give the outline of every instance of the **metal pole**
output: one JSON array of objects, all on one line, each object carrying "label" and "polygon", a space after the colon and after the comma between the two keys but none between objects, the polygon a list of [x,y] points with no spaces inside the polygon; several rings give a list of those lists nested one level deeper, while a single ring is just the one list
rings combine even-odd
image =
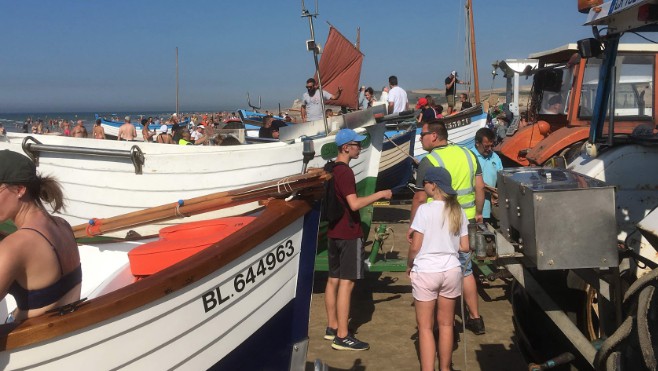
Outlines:
[{"label": "metal pole", "polygon": [[176,47],[176,114],[178,120],[179,118],[179,83],[178,64],[178,47]]},{"label": "metal pole", "polygon": [[520,78],[519,77],[519,73],[515,71],[514,73],[513,82],[514,85],[513,90],[513,102],[518,105],[517,106],[518,108],[519,102],[519,82]]},{"label": "metal pole", "polygon": [[317,10],[317,2],[316,5],[316,13],[312,14],[304,8],[304,1],[302,0],[302,17],[307,17],[309,21],[310,35],[314,45],[313,52],[316,73],[317,77],[320,96],[320,100],[323,120],[325,129],[325,135],[328,135],[329,129],[327,119],[325,113],[325,108],[322,82],[320,74],[318,56],[318,48],[315,42],[315,38],[313,21],[313,17],[315,17],[318,15]]},{"label": "metal pole", "polygon": [[608,134],[607,143],[608,146],[612,146],[614,142],[613,140],[614,134],[615,113],[616,101],[616,94],[617,72],[617,67],[616,65],[612,67],[612,75],[613,79],[611,83],[611,90],[609,102]]}]

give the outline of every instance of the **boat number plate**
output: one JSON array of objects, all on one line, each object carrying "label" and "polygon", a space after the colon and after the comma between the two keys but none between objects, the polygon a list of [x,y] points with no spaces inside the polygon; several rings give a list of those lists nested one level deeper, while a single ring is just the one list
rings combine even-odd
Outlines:
[{"label": "boat number plate", "polygon": [[447,130],[449,130],[468,125],[470,123],[470,119],[466,118],[465,119],[461,119],[453,122],[446,123],[445,125]]},{"label": "boat number plate", "polygon": [[207,292],[201,296],[201,300],[205,313],[217,309],[230,300],[244,291],[248,291],[258,282],[270,272],[275,270],[279,266],[294,255],[295,249],[292,241],[288,240],[284,243],[279,245],[270,251],[249,267],[222,284]]}]

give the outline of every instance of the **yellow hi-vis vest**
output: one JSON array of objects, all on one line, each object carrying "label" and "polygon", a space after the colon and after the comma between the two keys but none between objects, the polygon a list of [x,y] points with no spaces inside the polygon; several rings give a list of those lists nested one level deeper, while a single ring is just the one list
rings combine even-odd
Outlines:
[{"label": "yellow hi-vis vest", "polygon": [[427,157],[431,164],[436,167],[443,167],[450,173],[452,180],[452,187],[457,193],[457,199],[469,220],[476,217],[475,197],[475,190],[474,186],[475,178],[475,174],[476,158],[470,150],[456,145],[446,145],[448,146],[436,148],[429,153]]}]

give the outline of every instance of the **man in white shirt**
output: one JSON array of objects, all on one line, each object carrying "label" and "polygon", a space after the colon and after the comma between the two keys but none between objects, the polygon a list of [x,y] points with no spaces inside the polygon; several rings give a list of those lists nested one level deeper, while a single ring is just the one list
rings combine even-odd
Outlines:
[{"label": "man in white shirt", "polygon": [[388,114],[397,113],[405,111],[408,109],[408,100],[406,91],[398,86],[398,81],[396,76],[389,76],[389,84],[391,88],[388,94]]},{"label": "man in white shirt", "polygon": [[203,124],[199,124],[193,132],[191,132],[191,138],[195,141],[200,139],[204,137],[205,126]]},{"label": "man in white shirt", "polygon": [[330,100],[334,100],[339,98],[342,92],[342,88],[340,86],[337,93],[333,95],[328,92],[323,90],[321,94],[317,94],[317,84],[314,78],[309,78],[306,83],[307,92],[303,94],[301,113],[302,122],[318,120],[322,120],[324,113],[322,110],[322,104],[320,99]]}]

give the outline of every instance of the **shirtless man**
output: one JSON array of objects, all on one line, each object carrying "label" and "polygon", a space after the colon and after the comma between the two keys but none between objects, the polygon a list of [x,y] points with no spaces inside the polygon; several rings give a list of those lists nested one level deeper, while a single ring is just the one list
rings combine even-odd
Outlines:
[{"label": "shirtless man", "polygon": [[95,126],[94,124],[93,131],[93,137],[96,139],[106,139],[106,137],[104,129],[101,125],[101,119],[96,119]]},{"label": "shirtless man", "polygon": [[131,122],[130,116],[126,116],[124,120],[124,124],[120,126],[119,131],[117,136],[117,140],[134,141],[137,135],[135,126]]},{"label": "shirtless man", "polygon": [[83,120],[78,120],[76,125],[72,130],[71,135],[72,137],[83,138],[87,138],[88,134],[86,129],[83,124]]}]

